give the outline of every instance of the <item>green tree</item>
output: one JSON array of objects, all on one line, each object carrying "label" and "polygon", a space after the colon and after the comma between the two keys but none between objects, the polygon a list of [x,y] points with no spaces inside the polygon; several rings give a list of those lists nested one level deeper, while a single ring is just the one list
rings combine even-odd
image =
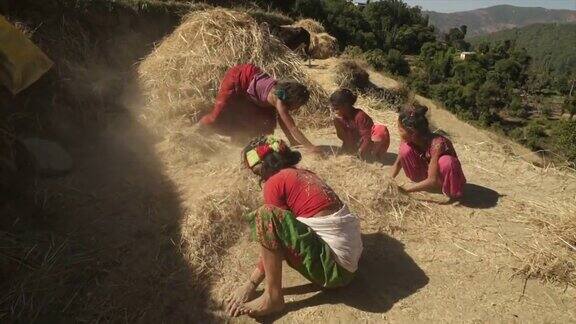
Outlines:
[{"label": "green tree", "polygon": [[403,76],[407,76],[410,72],[410,67],[407,61],[403,57],[399,50],[391,49],[388,53],[386,57],[386,69],[393,74]]},{"label": "green tree", "polygon": [[487,72],[481,65],[478,61],[470,60],[472,61],[461,61],[456,64],[453,69],[453,80],[461,85],[465,85],[473,83],[479,85],[485,81]]},{"label": "green tree", "polygon": [[555,148],[557,149],[559,153],[567,157],[568,160],[572,162],[576,162],[576,121],[559,121],[553,129],[553,140]]},{"label": "green tree", "polygon": [[504,89],[497,83],[488,81],[481,86],[480,87],[476,96],[476,104],[478,108],[481,113],[491,113],[499,111],[506,106],[509,98],[507,91]]}]

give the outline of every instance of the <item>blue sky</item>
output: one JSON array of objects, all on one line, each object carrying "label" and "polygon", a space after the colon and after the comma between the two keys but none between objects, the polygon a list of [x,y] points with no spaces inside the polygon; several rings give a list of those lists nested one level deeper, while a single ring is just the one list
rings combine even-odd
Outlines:
[{"label": "blue sky", "polygon": [[[565,9],[576,10],[576,0],[402,0],[411,6],[420,5],[424,10],[428,10],[440,12],[451,12],[471,10],[475,9],[488,7],[497,5],[506,4],[523,7],[542,7],[552,9]],[[365,0],[356,2],[366,2]]]}]

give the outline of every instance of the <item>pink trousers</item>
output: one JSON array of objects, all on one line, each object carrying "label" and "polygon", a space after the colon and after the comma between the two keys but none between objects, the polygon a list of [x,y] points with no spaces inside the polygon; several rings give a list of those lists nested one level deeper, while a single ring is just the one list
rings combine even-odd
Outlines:
[{"label": "pink trousers", "polygon": [[[444,155],[439,158],[439,181],[442,187],[442,192],[447,196],[451,198],[460,198],[463,194],[463,190],[466,180],[460,162],[457,157],[449,155]],[[414,182],[419,182],[425,180],[428,176],[428,161],[422,157],[411,147],[407,143],[402,143],[400,147],[399,152],[402,167],[407,177]]]}]

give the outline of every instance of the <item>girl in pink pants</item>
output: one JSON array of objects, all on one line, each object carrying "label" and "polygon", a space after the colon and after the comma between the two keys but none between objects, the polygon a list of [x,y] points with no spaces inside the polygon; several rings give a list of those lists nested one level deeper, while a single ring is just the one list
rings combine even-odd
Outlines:
[{"label": "girl in pink pants", "polygon": [[430,131],[426,113],[429,108],[418,105],[408,105],[403,108],[399,115],[398,128],[401,140],[398,157],[392,168],[391,174],[392,178],[396,177],[402,168],[407,177],[416,184],[402,188],[407,192],[413,192],[441,188],[443,193],[454,200],[463,196],[463,188],[466,182],[460,162],[452,144],[446,137],[434,134]]}]

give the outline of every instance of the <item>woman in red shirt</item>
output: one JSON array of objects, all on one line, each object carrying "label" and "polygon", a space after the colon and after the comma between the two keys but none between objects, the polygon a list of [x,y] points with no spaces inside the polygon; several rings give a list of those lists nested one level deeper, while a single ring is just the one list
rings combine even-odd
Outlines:
[{"label": "woman in red shirt", "polygon": [[[243,161],[263,182],[264,205],[247,216],[252,232],[252,237],[260,243],[260,259],[249,280],[234,293],[228,302],[227,310],[231,316],[243,315],[260,316],[279,311],[285,306],[282,291],[282,260],[312,282],[326,288],[343,287],[351,281],[357,269],[362,249],[362,245],[359,221],[326,183],[312,172],[294,167],[301,159],[300,152],[292,151],[283,141],[271,136],[255,138],[243,151]],[[263,296],[251,301],[257,286],[266,278],[266,288]]]},{"label": "woman in red shirt", "polygon": [[212,111],[200,119],[199,124],[204,130],[208,128],[226,136],[230,136],[234,139],[250,138],[273,133],[278,122],[292,145],[300,144],[314,152],[318,151],[299,129],[291,116],[291,112],[296,110],[308,102],[310,94],[306,86],[295,81],[287,80],[278,81],[253,64],[242,64],[233,67],[227,71],[221,83],[214,107]]},{"label": "woman in red shirt", "polygon": [[388,149],[390,142],[390,136],[387,128],[383,125],[375,125],[370,117],[363,111],[354,107],[357,96],[347,89],[341,89],[334,92],[330,97],[332,110],[336,112],[334,123],[338,137],[343,141],[342,152],[349,154],[356,154],[361,158],[365,160],[381,160]]}]

